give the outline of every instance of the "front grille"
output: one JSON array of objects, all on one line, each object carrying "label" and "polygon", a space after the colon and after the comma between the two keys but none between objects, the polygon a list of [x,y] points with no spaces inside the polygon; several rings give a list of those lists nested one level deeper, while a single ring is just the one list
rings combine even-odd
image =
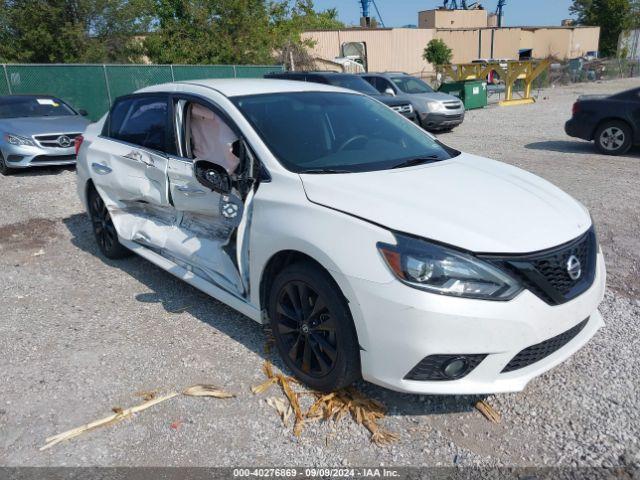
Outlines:
[{"label": "front grille", "polygon": [[459,102],[444,102],[445,108],[451,110],[455,110],[461,108],[462,104]]},{"label": "front grille", "polygon": [[[450,354],[446,355],[431,355],[422,359],[404,378],[408,380],[429,381],[448,381],[461,378],[467,375],[481,363],[487,355],[485,354],[471,354],[467,355]],[[467,366],[465,370],[454,378],[446,376],[444,372],[444,367],[447,362],[458,358],[464,358],[467,362]]]},{"label": "front grille", "polygon": [[407,105],[396,106],[390,107],[395,111],[404,114],[409,114],[413,112],[413,107],[409,104]]},{"label": "front grille", "polygon": [[[593,226],[587,233],[565,245],[541,252],[523,256],[513,256],[498,258],[487,256],[484,257],[511,273],[529,290],[550,305],[557,305],[567,302],[584,292],[592,285],[595,275],[597,251],[597,243]],[[569,261],[572,256],[578,259],[581,267],[581,275],[575,280],[571,278],[568,267]]]},{"label": "front grille", "polygon": [[581,332],[588,322],[589,317],[572,328],[557,336],[532,346],[526,348],[520,352],[506,365],[502,371],[504,373],[524,368],[537,362],[557,351],[569,342]]},{"label": "front grille", "polygon": [[76,155],[43,155],[35,156],[32,161],[35,162],[51,162],[68,161],[76,159]]},{"label": "front grille", "polygon": [[[80,135],[80,133],[62,133],[58,134],[37,135],[33,138],[38,142],[40,146],[50,148],[69,148],[74,146],[74,141],[76,137]],[[71,142],[68,146],[64,146],[60,145],[60,137],[67,137]]]}]

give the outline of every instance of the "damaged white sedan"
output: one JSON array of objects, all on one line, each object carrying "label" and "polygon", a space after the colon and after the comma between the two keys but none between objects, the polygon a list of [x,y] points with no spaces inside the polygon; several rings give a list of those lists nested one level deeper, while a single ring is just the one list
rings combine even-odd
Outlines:
[{"label": "damaged white sedan", "polygon": [[270,323],[283,363],[304,383],[323,392],[346,386],[359,378],[399,391],[436,394],[469,394],[523,390],[528,381],[566,359],[587,342],[603,324],[597,307],[604,294],[605,266],[589,213],[581,204],[551,184],[513,166],[455,151],[371,97],[321,84],[275,80],[204,80],[153,86],[116,100],[109,114],[90,126],[78,141],[78,192],[87,207],[101,253],[112,259],[136,253],[260,323]]}]

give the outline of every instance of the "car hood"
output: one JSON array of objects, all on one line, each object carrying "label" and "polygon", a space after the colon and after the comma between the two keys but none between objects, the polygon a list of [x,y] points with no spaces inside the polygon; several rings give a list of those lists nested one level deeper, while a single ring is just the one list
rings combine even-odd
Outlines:
[{"label": "car hood", "polygon": [[412,94],[408,95],[413,99],[422,99],[432,101],[455,101],[459,102],[460,99],[452,95],[440,92],[431,92],[433,93]]},{"label": "car hood", "polygon": [[559,245],[575,238],[586,231],[591,225],[590,215],[580,203],[547,181],[513,166],[468,154],[462,154],[453,159],[426,165],[395,170],[345,174],[301,174],[306,196],[312,202],[344,212],[393,230],[408,233],[480,253],[525,253],[538,251]]},{"label": "car hood", "polygon": [[45,134],[68,133],[82,133],[90,122],[86,118],[78,115],[72,116],[61,116],[26,118],[20,118],[0,119],[0,132],[9,133],[26,136]]},{"label": "car hood", "polygon": [[371,94],[370,96],[383,103],[390,107],[397,106],[402,106],[406,105],[411,102],[406,99],[398,98],[385,95],[375,95]]}]

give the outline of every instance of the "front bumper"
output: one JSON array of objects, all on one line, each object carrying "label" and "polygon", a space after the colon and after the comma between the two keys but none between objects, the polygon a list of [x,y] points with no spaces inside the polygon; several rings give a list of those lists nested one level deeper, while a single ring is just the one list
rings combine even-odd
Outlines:
[{"label": "front bumper", "polygon": [[[564,361],[586,343],[604,323],[597,309],[604,294],[606,272],[602,255],[598,254],[596,276],[590,288],[580,296],[562,305],[550,306],[526,289],[512,300],[507,302],[466,299],[431,294],[410,288],[396,281],[386,284],[379,284],[356,278],[349,278],[354,298],[351,302],[355,317],[363,320],[357,324],[362,349],[361,354],[362,373],[365,380],[401,392],[428,394],[481,394],[521,391],[530,380]],[[406,375],[428,355],[486,354],[485,358],[467,375],[457,380],[423,381],[405,379]],[[587,318],[589,319],[577,335],[553,353],[523,368],[503,373],[505,366],[522,350],[553,338],[569,330]]]},{"label": "front bumper", "polygon": [[421,115],[420,120],[423,128],[431,130],[436,130],[452,128],[460,124],[464,121],[464,110],[459,111],[455,111],[444,113],[427,112]]},{"label": "front bumper", "polygon": [[8,167],[14,169],[25,168],[37,166],[47,166],[70,165],[75,164],[76,160],[75,149],[73,145],[68,148],[49,148],[37,146],[17,146],[5,142],[0,145],[0,150],[5,161]]}]

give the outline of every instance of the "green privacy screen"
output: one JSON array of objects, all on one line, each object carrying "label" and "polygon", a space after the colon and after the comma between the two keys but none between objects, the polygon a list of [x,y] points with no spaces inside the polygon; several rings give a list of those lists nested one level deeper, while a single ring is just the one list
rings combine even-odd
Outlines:
[{"label": "green privacy screen", "polygon": [[86,109],[91,120],[97,120],[107,111],[113,99],[151,85],[174,81],[179,81],[210,78],[259,78],[268,73],[282,70],[283,66],[185,65],[78,65],[72,64],[56,65],[27,65],[8,64],[0,66],[0,95],[13,94],[45,94],[57,96],[78,109]]}]

